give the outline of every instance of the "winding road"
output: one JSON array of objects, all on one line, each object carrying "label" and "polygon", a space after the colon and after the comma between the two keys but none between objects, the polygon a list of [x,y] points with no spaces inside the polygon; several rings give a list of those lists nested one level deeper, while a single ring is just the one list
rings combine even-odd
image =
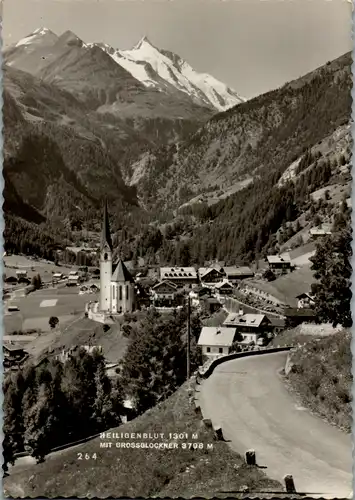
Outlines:
[{"label": "winding road", "polygon": [[225,438],[233,449],[241,454],[250,449],[255,449],[257,464],[262,467],[268,476],[283,483],[283,477],[287,474],[292,474],[297,492],[306,493],[315,497],[342,497],[352,498],[352,436],[342,432],[300,406],[287,390],[278,371],[285,366],[287,352],[273,353],[236,359],[223,363],[217,367],[209,378],[202,382],[198,398],[204,418],[211,418],[214,427],[221,427]]}]

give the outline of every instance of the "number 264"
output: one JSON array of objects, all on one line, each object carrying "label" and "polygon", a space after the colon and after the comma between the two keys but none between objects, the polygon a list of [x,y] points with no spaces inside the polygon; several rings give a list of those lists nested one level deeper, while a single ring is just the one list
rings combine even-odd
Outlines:
[{"label": "number 264", "polygon": [[83,459],[87,460],[92,459],[96,460],[97,458],[97,454],[95,453],[91,455],[87,453],[83,454],[84,453],[77,453],[77,459],[79,460],[83,460]]}]

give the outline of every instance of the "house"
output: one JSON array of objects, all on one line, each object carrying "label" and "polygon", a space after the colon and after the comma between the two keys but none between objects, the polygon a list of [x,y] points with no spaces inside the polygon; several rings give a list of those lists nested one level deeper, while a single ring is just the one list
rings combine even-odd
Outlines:
[{"label": "house", "polygon": [[204,296],[200,298],[199,304],[204,313],[211,314],[212,314],[217,311],[222,307],[222,304],[215,298],[207,296]]},{"label": "house", "polygon": [[315,311],[309,308],[285,308],[284,313],[286,320],[286,326],[292,328],[297,326],[302,323],[306,322],[309,323],[313,323],[317,321],[317,317]]},{"label": "house", "polygon": [[272,316],[271,315],[269,316],[270,324],[271,328],[274,334],[277,334],[285,330],[285,325],[286,323],[285,318],[281,318]]},{"label": "house", "polygon": [[16,270],[16,274],[17,278],[26,278],[27,276],[27,271],[25,270]]},{"label": "house", "polygon": [[232,294],[234,290],[234,286],[226,280],[222,281],[224,282],[217,283],[215,286],[215,289],[218,295],[223,295],[223,296]]},{"label": "house", "polygon": [[234,266],[229,266],[224,268],[224,271],[227,279],[231,282],[237,282],[244,279],[251,278],[254,276],[254,273],[249,267],[245,266],[240,267]]},{"label": "house", "polygon": [[79,276],[77,275],[73,275],[70,273],[68,277],[68,280],[66,284],[68,286],[77,286],[79,283]]},{"label": "house", "polygon": [[28,357],[28,353],[25,351],[23,347],[10,344],[3,345],[3,364],[5,369],[17,368],[21,367]]},{"label": "house", "polygon": [[269,265],[270,270],[290,270],[291,268],[291,259],[289,254],[284,254],[282,255],[271,255],[267,256],[267,260]]},{"label": "house", "polygon": [[322,237],[333,234],[332,233],[331,231],[326,225],[325,227],[319,226],[321,227],[315,227],[310,229],[309,233],[311,238],[314,240],[319,239],[317,238]]},{"label": "house", "polygon": [[201,298],[206,296],[206,299],[210,297],[212,292],[210,288],[206,287],[201,287],[190,291],[189,294],[190,300],[191,298],[191,303],[192,307],[198,307],[200,304]]},{"label": "house", "polygon": [[53,273],[52,277],[52,281],[55,282],[57,282],[63,278],[63,274],[61,273]]},{"label": "house", "polygon": [[222,269],[220,268],[211,267],[207,268],[206,267],[203,267],[199,268],[199,273],[200,281],[206,283],[217,283],[223,280],[223,279],[225,275]]},{"label": "house", "polygon": [[296,299],[298,299],[297,309],[304,308],[312,308],[315,304],[314,297],[307,293],[301,293],[300,295],[296,296]]},{"label": "house", "polygon": [[198,342],[198,346],[201,346],[203,355],[214,356],[223,354],[227,354],[230,352],[234,339],[236,332],[236,328],[216,327],[209,327],[206,326],[202,327]]},{"label": "house", "polygon": [[67,349],[63,348],[59,353],[54,356],[56,360],[60,361],[60,362],[64,363],[77,352],[81,349],[85,350],[87,353],[91,354],[95,351],[102,353],[103,349],[101,345],[81,345],[79,346],[73,346]]},{"label": "house", "polygon": [[193,267],[184,267],[182,268],[178,267],[172,268],[174,267],[160,267],[160,277],[161,281],[168,281],[175,284],[179,286],[191,285],[197,283],[198,279],[196,269]]},{"label": "house", "polygon": [[172,307],[175,303],[176,296],[178,289],[177,285],[169,281],[163,281],[158,283],[151,288],[151,300],[155,306],[159,306]]},{"label": "house", "polygon": [[236,331],[243,336],[243,343],[248,343],[252,342],[256,343],[257,340],[260,336],[269,332],[272,330],[271,324],[269,319],[266,315],[262,314],[256,314],[248,313],[244,314],[236,313],[230,313],[222,324],[228,328],[236,328]]}]

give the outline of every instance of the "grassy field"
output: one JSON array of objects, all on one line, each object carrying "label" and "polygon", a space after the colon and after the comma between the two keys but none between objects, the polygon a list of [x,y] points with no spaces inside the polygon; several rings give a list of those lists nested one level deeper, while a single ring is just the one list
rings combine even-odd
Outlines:
[{"label": "grassy field", "polygon": [[323,418],[347,432],[351,432],[352,418],[351,398],[352,380],[352,357],[350,345],[351,339],[351,332],[342,330],[333,335],[322,338],[313,339],[296,350],[291,356],[292,368],[287,378],[290,389],[296,393],[304,405]]},{"label": "grassy field", "polygon": [[320,339],[327,336],[334,335],[342,328],[338,327],[334,329],[331,324],[308,324],[304,323],[292,329],[288,329],[279,334],[271,341],[269,345],[270,347],[299,346],[316,338]]},{"label": "grassy field", "polygon": [[260,281],[256,280],[250,280],[250,284],[257,287],[261,290],[269,293],[276,298],[288,304],[293,307],[297,307],[297,301],[296,296],[304,292],[308,292],[310,290],[311,284],[315,282],[315,278],[313,276],[313,272],[310,268],[310,263],[286,275],[282,276],[271,282]]},{"label": "grassy field", "polygon": [[51,315],[58,317],[61,326],[68,324],[74,320],[78,315],[83,316],[86,303],[91,300],[97,300],[97,295],[93,294],[87,295],[78,295],[78,287],[64,287],[62,288],[50,288],[39,290],[23,297],[18,296],[10,300],[11,304],[19,307],[19,312],[5,313],[4,318],[5,331],[7,334],[15,331],[37,329],[47,333],[50,329],[48,322]]},{"label": "grassy field", "polygon": [[[131,442],[135,439],[95,439],[87,443],[49,455],[43,464],[29,466],[26,470],[16,472],[16,466],[4,481],[5,496],[55,497],[98,497],[103,498],[108,496],[132,498],[139,497],[179,497],[188,498],[196,496],[224,498],[228,497],[241,498],[242,494],[235,493],[247,486],[250,492],[283,492],[282,484],[270,479],[257,467],[247,466],[239,455],[232,451],[226,443],[213,440],[213,431],[206,428],[194,411],[194,402],[189,399],[187,383],[171,397],[138,418],[112,431],[127,433],[164,433],[164,437],[158,442],[172,442],[168,433],[187,433],[190,438],[174,440],[178,445],[178,449],[122,449],[115,446],[118,441]],[[188,450],[182,447],[182,442],[195,442],[202,443],[203,449]],[[78,460],[78,453],[92,457],[95,452],[98,459]],[[112,442],[112,448],[100,448],[100,442]],[[153,442],[148,439],[136,439],[137,442]],[[198,439],[191,439],[192,433],[197,433]],[[276,495],[266,494],[262,498],[270,498]],[[206,449],[209,444],[213,444],[213,449]]]},{"label": "grassy field", "polygon": [[74,269],[78,269],[78,266],[67,266],[63,265],[57,266],[53,262],[42,260],[33,260],[28,257],[19,255],[10,255],[3,258],[5,277],[16,276],[16,270],[26,270],[27,274],[30,279],[35,275],[40,274],[41,278],[43,282],[48,282],[52,280],[52,273],[60,273],[67,274]]},{"label": "grassy field", "polygon": [[86,345],[95,346],[100,346],[107,362],[114,363],[120,360],[124,355],[128,342],[127,338],[122,335],[119,323],[111,324],[108,331],[104,331],[103,325],[84,317],[77,317],[68,325],[64,327],[60,327],[48,333],[39,335],[34,341],[26,345],[26,349],[33,358],[34,362],[37,362],[47,355],[60,352],[63,348],[66,350],[74,346]]},{"label": "grassy field", "polygon": [[[120,322],[113,324],[106,333],[103,329],[103,325],[84,317],[85,305],[89,300],[97,300],[97,295],[93,294],[79,296],[77,287],[65,287],[44,289],[34,292],[24,297],[17,297],[10,302],[19,306],[20,311],[4,315],[5,334],[10,334],[15,331],[37,330],[36,339],[26,344],[25,348],[33,358],[35,362],[54,351],[69,348],[76,345],[98,345],[102,347],[104,355],[108,362],[115,362],[121,359],[127,346],[127,339],[120,333]],[[59,325],[53,330],[49,327],[49,319],[52,315],[59,318]]]}]

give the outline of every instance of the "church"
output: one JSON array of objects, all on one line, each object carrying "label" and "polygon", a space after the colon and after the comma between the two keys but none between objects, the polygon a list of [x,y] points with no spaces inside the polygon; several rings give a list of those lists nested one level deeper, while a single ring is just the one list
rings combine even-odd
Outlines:
[{"label": "church", "polygon": [[109,225],[107,202],[105,202],[101,239],[100,252],[100,288],[99,311],[108,315],[115,314],[121,314],[134,311],[135,306],[135,292],[134,281],[121,258],[113,271],[112,258],[113,248]]}]

